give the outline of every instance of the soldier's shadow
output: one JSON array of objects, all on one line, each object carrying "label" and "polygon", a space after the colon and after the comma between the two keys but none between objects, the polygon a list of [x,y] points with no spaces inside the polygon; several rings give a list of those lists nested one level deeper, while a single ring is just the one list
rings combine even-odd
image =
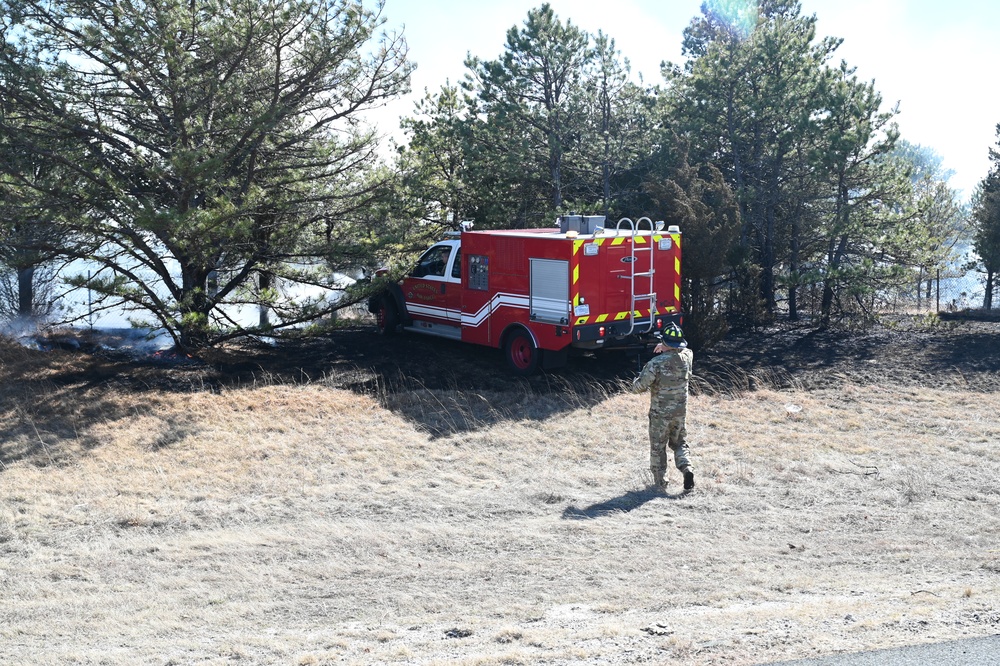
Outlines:
[{"label": "soldier's shadow", "polygon": [[670,493],[650,487],[639,490],[629,491],[617,497],[582,508],[571,505],[562,512],[562,519],[592,519],[620,513],[627,513],[639,508],[655,499],[677,500],[686,496],[689,492]]}]

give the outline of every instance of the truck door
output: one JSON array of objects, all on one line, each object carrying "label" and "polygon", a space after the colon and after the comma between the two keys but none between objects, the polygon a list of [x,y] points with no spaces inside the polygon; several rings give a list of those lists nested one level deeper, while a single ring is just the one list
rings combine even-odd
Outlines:
[{"label": "truck door", "polygon": [[460,248],[457,243],[446,242],[437,244],[428,249],[419,259],[415,268],[403,281],[401,286],[405,298],[407,311],[412,319],[456,326],[460,325],[461,283],[461,265]]},{"label": "truck door", "polygon": [[602,255],[604,264],[603,273],[606,277],[605,283],[602,287],[603,302],[599,312],[608,315],[610,321],[614,321],[631,310],[631,249],[629,245],[622,243],[608,245]]}]

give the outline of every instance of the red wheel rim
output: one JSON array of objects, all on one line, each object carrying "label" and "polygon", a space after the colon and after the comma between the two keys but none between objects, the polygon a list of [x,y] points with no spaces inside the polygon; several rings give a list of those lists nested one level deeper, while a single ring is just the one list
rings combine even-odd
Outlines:
[{"label": "red wheel rim", "polygon": [[529,340],[523,337],[519,336],[513,340],[511,348],[511,359],[515,366],[521,369],[525,369],[531,366],[533,351],[533,346]]}]

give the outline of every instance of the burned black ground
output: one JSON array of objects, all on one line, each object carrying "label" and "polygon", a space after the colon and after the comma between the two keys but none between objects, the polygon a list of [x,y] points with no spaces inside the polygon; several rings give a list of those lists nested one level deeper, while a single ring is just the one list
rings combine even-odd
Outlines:
[{"label": "burned black ground", "polygon": [[[77,349],[64,345],[51,352],[25,351],[40,360],[46,353],[75,356],[73,363],[60,364],[49,380],[59,384],[112,385],[131,390],[229,390],[259,382],[304,382],[322,380],[330,386],[364,392],[385,388],[484,391],[526,390],[538,394],[567,390],[611,389],[631,380],[647,357],[630,352],[613,352],[571,357],[565,367],[526,378],[511,375],[500,350],[411,334],[383,337],[368,323],[354,323],[313,339],[285,340],[274,344],[242,343],[206,351],[197,360],[171,354],[138,356],[85,343]],[[696,351],[694,391],[752,390],[757,387],[815,389],[843,383],[903,385],[981,391],[1000,390],[1000,322],[899,316],[862,331],[837,328],[821,330],[805,325],[782,324],[753,332],[732,334],[709,349]]]},{"label": "burned black ground", "polygon": [[[785,324],[750,333],[733,334],[709,349],[696,352],[694,391],[750,389],[764,382],[778,388],[814,389],[840,383],[904,385],[986,391],[1000,390],[1000,323],[918,317],[899,317],[861,331],[838,328],[822,330],[807,326]],[[374,375],[385,381],[408,380],[411,384],[429,389],[505,390],[527,383],[535,393],[596,384],[608,387],[632,379],[646,358],[624,351],[573,357],[565,367],[526,379],[510,375],[501,351],[410,334],[383,339],[366,325],[341,329],[320,340],[285,343],[274,349],[245,350],[239,355],[229,350],[216,366],[224,378],[264,372],[291,379],[326,376],[333,385],[358,389],[356,383]]]}]

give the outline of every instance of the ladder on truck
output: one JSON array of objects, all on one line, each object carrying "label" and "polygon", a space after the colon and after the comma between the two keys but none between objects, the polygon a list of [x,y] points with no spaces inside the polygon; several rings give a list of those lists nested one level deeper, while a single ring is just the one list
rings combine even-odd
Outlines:
[{"label": "ladder on truck", "polygon": [[[643,217],[634,222],[628,218],[622,218],[617,222],[616,232],[619,236],[624,231],[630,236],[631,246],[630,276],[619,276],[630,281],[631,305],[629,318],[630,324],[627,336],[637,331],[642,332],[650,332],[654,330],[654,312],[656,308],[657,296],[654,287],[655,266],[654,235],[656,230],[654,222],[649,217]],[[649,318],[645,326],[636,327],[636,305],[644,302],[649,304]],[[636,263],[643,253],[648,253],[648,270],[636,272]],[[641,246],[636,241],[644,229],[644,223],[648,226],[649,241]]]}]

